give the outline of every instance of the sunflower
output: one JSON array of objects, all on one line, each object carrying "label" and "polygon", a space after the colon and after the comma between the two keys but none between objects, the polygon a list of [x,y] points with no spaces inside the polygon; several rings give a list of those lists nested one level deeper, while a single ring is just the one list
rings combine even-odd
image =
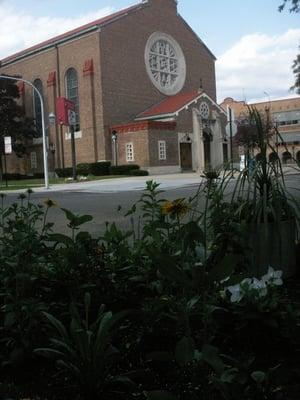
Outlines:
[{"label": "sunflower", "polygon": [[54,201],[48,198],[49,199],[44,200],[43,202],[48,208],[57,207],[58,207],[58,204]]},{"label": "sunflower", "polygon": [[189,208],[187,203],[182,199],[177,199],[173,201],[166,201],[162,207],[162,212],[164,215],[168,215],[172,217],[179,216],[177,217],[183,216],[187,213]]}]

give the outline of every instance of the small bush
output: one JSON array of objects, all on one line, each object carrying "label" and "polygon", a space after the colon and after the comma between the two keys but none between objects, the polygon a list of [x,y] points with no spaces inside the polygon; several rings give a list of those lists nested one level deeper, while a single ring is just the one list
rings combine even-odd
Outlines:
[{"label": "small bush", "polygon": [[100,176],[109,175],[110,173],[111,162],[107,161],[104,161],[102,162],[91,163],[90,166],[90,174],[94,175],[95,176]]},{"label": "small bush", "polygon": [[134,164],[128,164],[130,165],[126,165],[114,166],[110,167],[110,174],[113,175],[130,175],[130,171],[135,170],[139,170],[140,168],[138,165]]},{"label": "small bush", "polygon": [[73,172],[72,168],[70,167],[66,168],[59,168],[55,169],[55,173],[56,173],[58,177],[62,178],[71,177]]},{"label": "small bush", "polygon": [[[3,180],[22,180],[27,178],[26,176],[18,173],[5,173],[7,174],[3,174]],[[33,177],[28,177],[31,178]]]},{"label": "small bush", "polygon": [[145,170],[139,170],[135,169],[130,171],[129,170],[130,175],[135,176],[148,176],[149,174],[149,172]]},{"label": "small bush", "polygon": [[90,168],[91,164],[89,163],[82,163],[78,164],[76,168],[77,168],[77,173],[78,175],[82,175],[86,176],[90,174]]},{"label": "small bush", "polygon": [[[33,174],[33,178],[40,179],[44,179],[44,173],[42,172],[38,173],[35,173]],[[32,178],[32,177],[28,177],[31,178]]]}]

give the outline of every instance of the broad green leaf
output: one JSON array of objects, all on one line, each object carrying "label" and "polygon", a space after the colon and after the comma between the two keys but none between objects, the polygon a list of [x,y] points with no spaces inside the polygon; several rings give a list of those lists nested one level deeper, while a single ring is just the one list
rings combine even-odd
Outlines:
[{"label": "broad green leaf", "polygon": [[195,345],[194,341],[191,337],[187,337],[185,336],[177,343],[175,351],[175,358],[177,363],[181,366],[183,366],[188,363],[192,361],[193,361],[195,354]]},{"label": "broad green leaf", "polygon": [[74,245],[74,244],[71,238],[66,235],[57,233],[58,234],[48,234],[47,236],[47,240],[50,241],[64,244],[65,245],[68,247],[73,247]]},{"label": "broad green leaf", "polygon": [[34,353],[42,356],[48,358],[56,360],[64,357],[64,353],[60,351],[54,349],[48,348],[38,348],[34,350]]},{"label": "broad green leaf", "polygon": [[64,338],[67,342],[69,339],[69,337],[67,331],[64,326],[60,321],[50,314],[46,312],[42,312],[42,313],[53,327],[55,328],[62,338]]},{"label": "broad green leaf", "polygon": [[174,281],[182,285],[190,287],[193,286],[193,281],[186,275],[184,271],[180,269],[175,260],[170,256],[162,254],[157,255],[152,253],[151,255],[154,259],[158,265],[159,270],[162,274],[166,278],[172,281]]},{"label": "broad green leaf", "polygon": [[237,368],[231,368],[224,371],[221,376],[221,381],[225,383],[231,383],[235,380],[238,373],[239,372]]},{"label": "broad green leaf", "polygon": [[217,348],[213,346],[209,345],[204,345],[201,352],[202,356],[201,358],[214,369],[216,373],[221,374],[225,369],[225,365],[219,356]]},{"label": "broad green leaf", "polygon": [[80,216],[76,216],[75,221],[74,219],[73,224],[76,228],[77,227],[85,223],[89,222],[93,220],[93,217],[90,215],[84,215]]},{"label": "broad green leaf", "polygon": [[266,374],[262,371],[254,371],[251,375],[252,379],[259,384],[262,384],[266,379]]},{"label": "broad green leaf", "polygon": [[158,352],[153,352],[146,355],[146,359],[150,361],[154,361],[167,362],[172,360],[173,358],[170,353],[163,351],[156,351]]},{"label": "broad green leaf", "polygon": [[71,211],[64,208],[61,208],[61,209],[65,214],[66,218],[71,222],[73,222],[76,217],[76,215],[71,212]]},{"label": "broad green leaf", "polygon": [[178,398],[172,394],[170,392],[157,390],[157,391],[146,392],[146,394],[147,400],[177,400]]},{"label": "broad green leaf", "polygon": [[231,276],[234,271],[237,261],[237,257],[236,257],[232,255],[228,255],[223,258],[221,262],[216,265],[209,273],[209,280],[212,282],[219,282]]}]

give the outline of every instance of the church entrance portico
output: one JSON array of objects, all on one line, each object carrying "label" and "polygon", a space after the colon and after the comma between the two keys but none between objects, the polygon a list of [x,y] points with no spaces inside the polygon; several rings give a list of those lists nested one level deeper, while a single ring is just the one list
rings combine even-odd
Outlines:
[{"label": "church entrance portico", "polygon": [[[170,164],[170,157],[177,153],[177,167],[183,171],[193,171],[201,173],[206,169],[210,167],[215,168],[221,166],[224,162],[224,157],[223,146],[226,141],[225,134],[226,113],[208,96],[203,92],[195,91],[190,93],[181,93],[177,95],[168,97],[136,117],[135,121],[139,122],[146,121],[156,121],[156,123],[171,123],[174,128],[174,134],[173,139],[177,141],[176,150],[169,143],[166,147],[165,153],[166,157],[165,162],[166,166]],[[163,140],[163,130],[155,136],[159,142]],[[149,154],[150,166],[151,168],[151,154]],[[176,164],[173,157],[174,166]],[[151,148],[155,149],[156,145]]]}]

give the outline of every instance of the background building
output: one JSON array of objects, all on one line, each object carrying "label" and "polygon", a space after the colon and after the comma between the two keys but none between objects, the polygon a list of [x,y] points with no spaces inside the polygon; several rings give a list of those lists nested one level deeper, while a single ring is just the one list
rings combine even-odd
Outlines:
[{"label": "background building", "polygon": [[[43,94],[46,106],[46,115],[55,111],[56,97],[64,96],[75,102],[77,118],[76,137],[77,163],[111,160],[120,164],[135,163],[152,172],[175,172],[184,169],[202,170],[206,164],[221,164],[226,147],[222,125],[225,114],[216,102],[215,57],[177,12],[177,0],[145,0],[140,3],[88,24],[6,58],[1,61],[0,73],[18,75],[34,83]],[[50,168],[71,166],[71,154],[70,135],[67,129],[58,125],[48,127]],[[7,157],[10,170],[32,173],[42,170],[41,139],[35,139],[28,151],[28,156],[19,162],[12,156]],[[39,130],[41,125],[41,112],[38,100],[30,88],[20,84],[21,100],[28,114],[34,116]],[[117,139],[112,144],[112,132]]]},{"label": "background building", "polygon": [[[293,158],[300,162],[300,97],[296,97],[294,98],[255,103],[251,104],[251,106],[256,108],[265,119],[269,115],[273,125],[278,128],[279,134],[273,138],[274,144],[277,148],[278,154],[283,164],[294,164]],[[220,105],[225,111],[228,105],[234,110],[235,120],[240,121],[248,118],[248,111],[247,104],[243,101],[237,101],[231,98],[226,98]],[[272,151],[270,148],[268,152],[270,158]]]}]

